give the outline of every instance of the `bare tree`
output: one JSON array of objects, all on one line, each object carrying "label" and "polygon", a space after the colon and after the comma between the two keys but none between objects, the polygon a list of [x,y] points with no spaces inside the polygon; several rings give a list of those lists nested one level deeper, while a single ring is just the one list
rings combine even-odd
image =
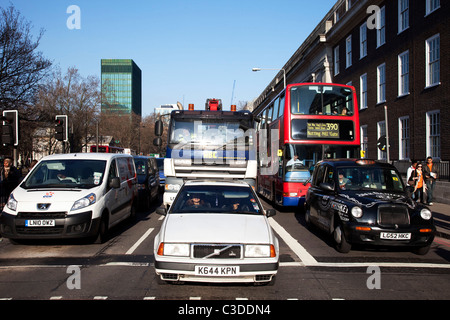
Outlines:
[{"label": "bare tree", "polygon": [[33,101],[34,95],[37,85],[48,73],[51,62],[43,57],[41,52],[37,51],[38,46],[44,32],[45,31],[41,30],[35,41],[31,34],[31,27],[30,23],[26,21],[14,7],[0,8],[0,110],[26,108]]},{"label": "bare tree", "polygon": [[[90,76],[86,78],[80,76],[77,69],[73,67],[68,69],[66,74],[63,76],[59,70],[54,72],[52,79],[40,86],[35,107],[35,112],[39,113],[44,126],[53,127],[56,115],[67,115],[69,119],[69,136],[70,150],[73,152],[81,152],[85,147],[87,142],[93,138],[96,132],[96,125],[99,115],[101,96],[98,78]],[[54,153],[51,149],[54,144],[54,131],[51,129],[49,140],[49,153]]]}]

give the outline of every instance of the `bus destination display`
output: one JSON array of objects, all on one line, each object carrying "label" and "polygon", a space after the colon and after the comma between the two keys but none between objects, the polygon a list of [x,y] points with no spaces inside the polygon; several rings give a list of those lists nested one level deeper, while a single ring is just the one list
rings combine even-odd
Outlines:
[{"label": "bus destination display", "polygon": [[339,129],[339,123],[333,122],[308,122],[307,125],[307,138],[330,139],[338,139],[340,138]]}]

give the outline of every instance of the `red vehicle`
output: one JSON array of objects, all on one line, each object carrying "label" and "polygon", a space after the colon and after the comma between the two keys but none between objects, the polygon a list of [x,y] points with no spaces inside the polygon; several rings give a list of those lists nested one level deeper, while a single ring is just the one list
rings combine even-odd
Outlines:
[{"label": "red vehicle", "polygon": [[343,158],[359,158],[360,142],[359,115],[355,88],[351,86],[325,83],[299,83],[289,85],[270,102],[259,105],[253,112],[260,120],[257,129],[259,139],[257,189],[259,193],[280,206],[294,206],[303,205],[309,185],[309,180],[315,164],[322,159]]},{"label": "red vehicle", "polygon": [[[124,148],[120,147],[111,146],[105,145],[99,145],[98,148],[98,152],[103,153],[124,153]],[[90,152],[97,152],[97,147],[96,145],[92,145],[90,148]]]}]

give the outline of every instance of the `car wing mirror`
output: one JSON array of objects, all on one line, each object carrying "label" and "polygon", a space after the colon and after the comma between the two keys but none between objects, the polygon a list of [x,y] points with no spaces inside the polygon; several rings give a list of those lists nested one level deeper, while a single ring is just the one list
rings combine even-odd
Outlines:
[{"label": "car wing mirror", "polygon": [[159,207],[156,209],[156,213],[160,215],[164,215],[163,216],[167,215],[167,209],[164,207]]},{"label": "car wing mirror", "polygon": [[329,191],[334,191],[334,186],[332,184],[328,183],[320,183],[319,187],[324,190]]},{"label": "car wing mirror", "polygon": [[276,210],[272,208],[268,209],[266,211],[266,216],[268,217],[275,216],[276,214]]}]

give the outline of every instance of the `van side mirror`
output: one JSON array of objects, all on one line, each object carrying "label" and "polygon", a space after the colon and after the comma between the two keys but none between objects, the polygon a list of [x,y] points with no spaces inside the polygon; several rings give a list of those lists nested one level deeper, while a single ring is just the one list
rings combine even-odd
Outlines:
[{"label": "van side mirror", "polygon": [[120,186],[120,179],[118,177],[114,177],[109,180],[109,186],[112,188],[119,188]]}]

